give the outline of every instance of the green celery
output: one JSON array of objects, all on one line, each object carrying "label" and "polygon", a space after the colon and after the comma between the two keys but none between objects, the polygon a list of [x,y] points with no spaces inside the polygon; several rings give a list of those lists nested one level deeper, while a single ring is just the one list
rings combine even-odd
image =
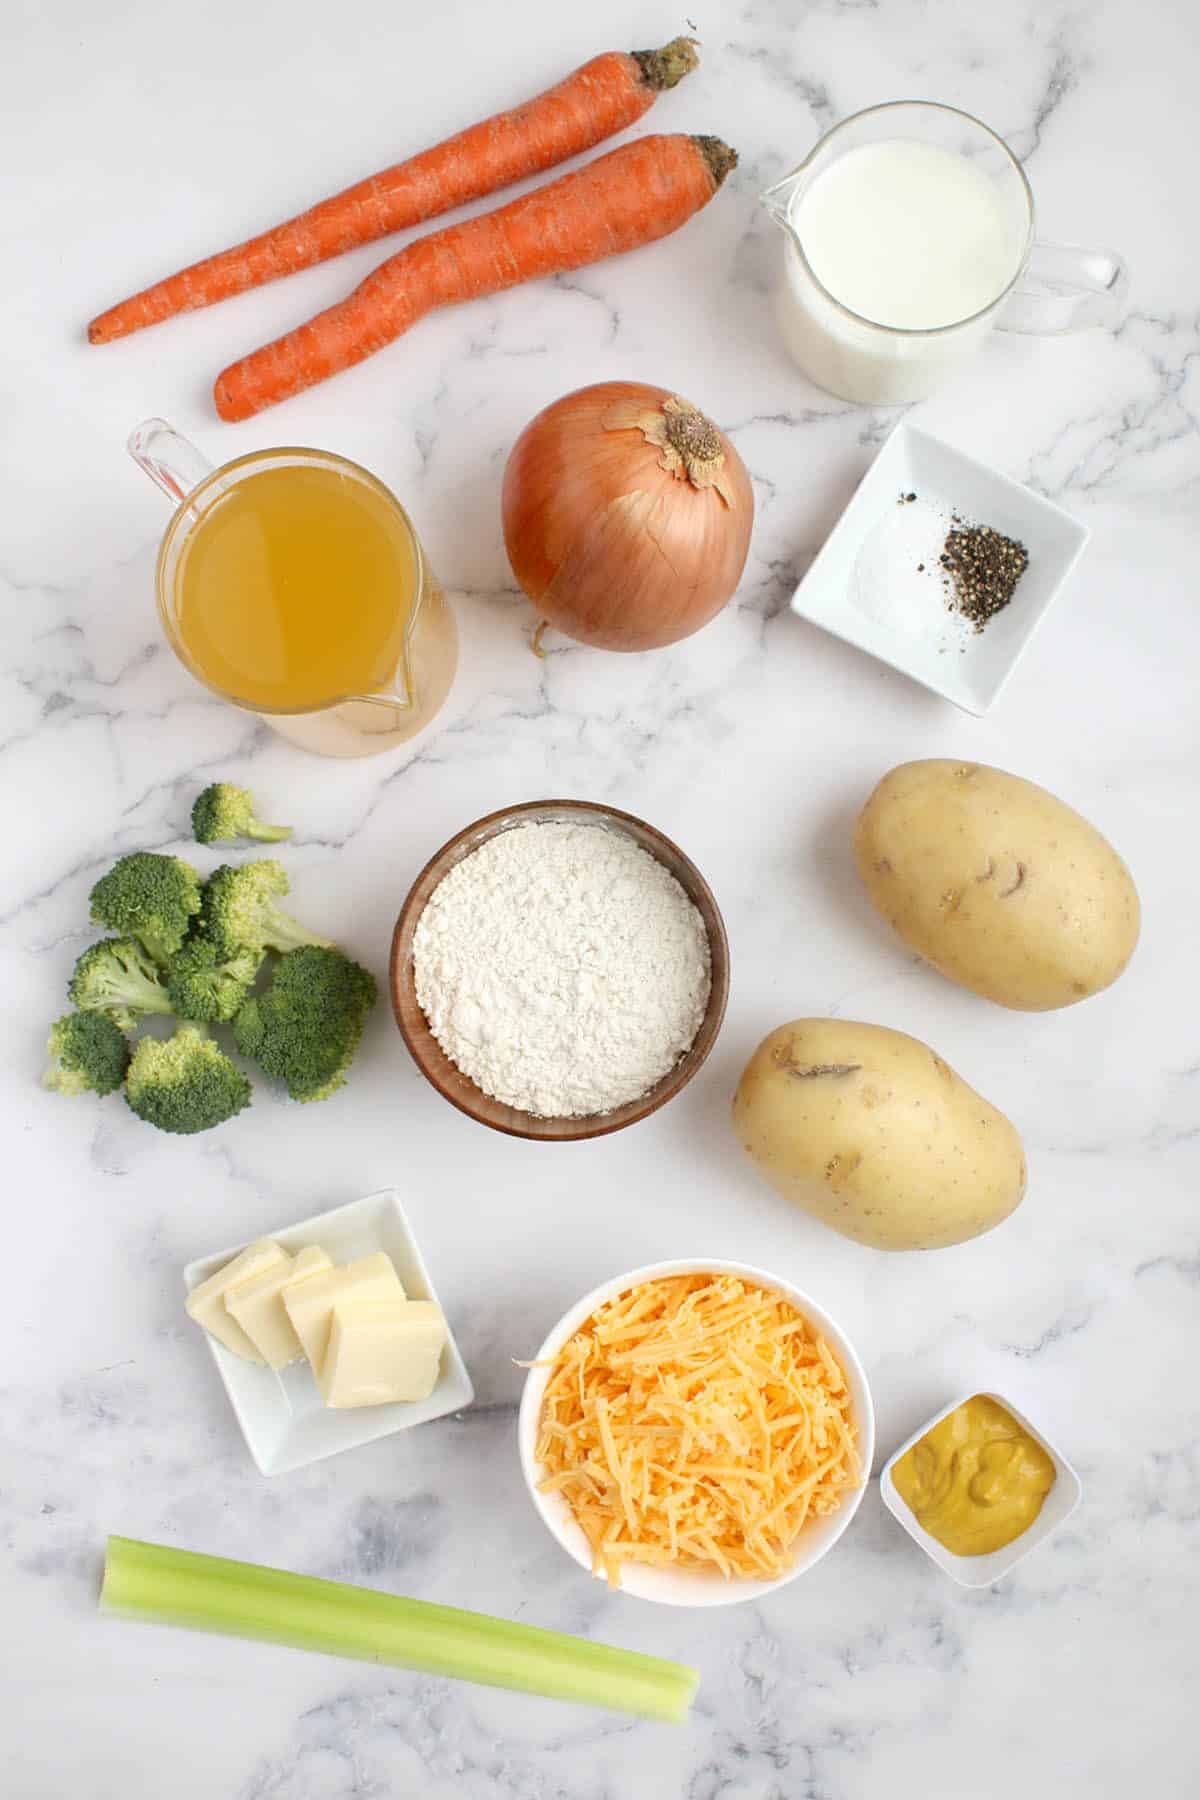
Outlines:
[{"label": "green celery", "polygon": [[683,1723],[699,1682],[695,1670],[661,1659],[485,1615],[248,1563],[112,1536],[108,1537],[100,1610],[116,1615],[271,1642],[627,1712],[675,1723]]}]

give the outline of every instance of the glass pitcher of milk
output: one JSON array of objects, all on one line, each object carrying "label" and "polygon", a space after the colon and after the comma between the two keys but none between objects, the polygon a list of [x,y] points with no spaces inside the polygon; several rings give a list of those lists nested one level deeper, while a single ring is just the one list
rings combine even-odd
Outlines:
[{"label": "glass pitcher of milk", "polygon": [[810,379],[839,398],[886,406],[924,398],[975,351],[991,328],[1058,335],[1118,320],[1129,282],[1123,260],[1114,253],[1033,242],[1034,201],[1027,177],[1010,148],[983,123],[954,108],[928,102],[900,101],[874,107],[848,118],[825,135],[797,170],[761,194],[761,202],[787,233],[784,275],[776,299],[778,319],[791,355]]}]

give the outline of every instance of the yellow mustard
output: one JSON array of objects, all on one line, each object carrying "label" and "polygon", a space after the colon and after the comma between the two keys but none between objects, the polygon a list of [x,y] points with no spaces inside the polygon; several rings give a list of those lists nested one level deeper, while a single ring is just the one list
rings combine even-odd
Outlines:
[{"label": "yellow mustard", "polygon": [[1000,1404],[984,1395],[975,1395],[934,1426],[893,1466],[892,1477],[895,1487],[922,1527],[953,1553],[962,1556],[982,1555],[1008,1545],[1034,1522],[1056,1478],[1054,1460]]}]

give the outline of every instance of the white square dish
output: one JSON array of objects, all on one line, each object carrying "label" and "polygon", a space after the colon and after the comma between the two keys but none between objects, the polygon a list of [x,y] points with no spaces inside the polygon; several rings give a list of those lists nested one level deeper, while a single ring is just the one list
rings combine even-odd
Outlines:
[{"label": "white square dish", "polygon": [[[892,432],[794,594],[791,605],[795,613],[868,653],[974,715],[982,715],[994,703],[1037,627],[1073,569],[1090,535],[1087,529],[1050,501],[924,431],[902,424]],[[1024,544],[1030,558],[1008,605],[977,631],[947,606],[938,555],[952,513],[966,524],[985,525]],[[905,505],[901,497],[913,494],[920,505]]]},{"label": "white square dish", "polygon": [[[971,1390],[959,1396],[919,1428],[890,1456],[880,1476],[880,1491],[885,1505],[907,1532],[944,1571],[965,1588],[984,1588],[1003,1578],[1068,1520],[1080,1502],[1083,1487],[1074,1468],[1019,1407],[1004,1395],[986,1390]],[[996,1551],[976,1556],[961,1556],[949,1550],[923,1528],[896,1489],[893,1479],[894,1466],[916,1442],[957,1408],[976,1396],[991,1399],[1001,1406],[1042,1446],[1055,1463],[1056,1479],[1034,1523],[1009,1544]]]},{"label": "white square dish", "polygon": [[[323,1407],[308,1363],[300,1360],[277,1372],[237,1357],[198,1326],[192,1328],[206,1339],[255,1463],[264,1476],[283,1474],[325,1457],[465,1408],[475,1398],[472,1383],[447,1319],[447,1337],[436,1387],[426,1400],[343,1410]],[[267,1234],[293,1255],[308,1245],[320,1245],[336,1263],[349,1262],[381,1250],[390,1257],[408,1298],[437,1302],[437,1296],[396,1191],[387,1189]],[[231,1260],[245,1246],[238,1244],[189,1263],[182,1274],[187,1293]]]}]

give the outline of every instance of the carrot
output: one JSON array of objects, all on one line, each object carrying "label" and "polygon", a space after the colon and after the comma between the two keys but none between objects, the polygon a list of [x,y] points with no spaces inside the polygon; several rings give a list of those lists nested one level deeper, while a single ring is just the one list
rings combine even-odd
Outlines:
[{"label": "carrot", "polygon": [[656,51],[606,53],[588,61],[560,83],[521,106],[488,119],[321,202],[304,213],[236,247],[196,263],[111,308],[89,323],[89,342],[105,343],[183,312],[210,305],[424,221],[559,164],[639,120],[661,92],[674,86],[699,63],[694,39],[680,37]]},{"label": "carrot", "polygon": [[228,422],[244,419],[362,361],[396,339],[432,309],[498,292],[532,279],[570,270],[635,248],[673,232],[708,202],[738,158],[719,138],[652,134],[619,148],[505,206],[416,240],[377,268],[347,298],[291,332],[226,368],[214,384],[217,413]]}]

